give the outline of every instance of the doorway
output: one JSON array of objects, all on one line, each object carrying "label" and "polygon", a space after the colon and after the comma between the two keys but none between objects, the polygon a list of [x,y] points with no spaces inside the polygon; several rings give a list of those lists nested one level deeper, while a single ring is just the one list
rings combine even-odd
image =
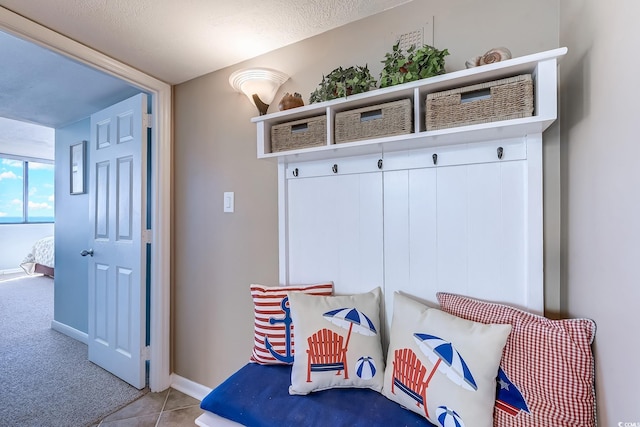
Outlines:
[{"label": "doorway", "polygon": [[0,30],[36,44],[94,69],[123,80],[139,89],[151,95],[151,124],[155,130],[151,144],[154,148],[149,159],[152,171],[150,178],[151,218],[152,229],[148,236],[151,246],[151,264],[150,275],[151,279],[150,302],[150,355],[149,386],[152,391],[162,391],[170,386],[169,344],[170,306],[170,216],[171,142],[171,89],[169,85],[37,24],[0,7]]}]

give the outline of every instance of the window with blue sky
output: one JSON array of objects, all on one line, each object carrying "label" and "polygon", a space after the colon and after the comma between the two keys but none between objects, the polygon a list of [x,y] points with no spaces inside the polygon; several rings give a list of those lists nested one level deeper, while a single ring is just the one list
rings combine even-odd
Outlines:
[{"label": "window with blue sky", "polygon": [[50,222],[54,222],[54,181],[54,164],[44,161],[30,160],[23,160],[11,158],[4,158],[0,156],[0,223]]}]

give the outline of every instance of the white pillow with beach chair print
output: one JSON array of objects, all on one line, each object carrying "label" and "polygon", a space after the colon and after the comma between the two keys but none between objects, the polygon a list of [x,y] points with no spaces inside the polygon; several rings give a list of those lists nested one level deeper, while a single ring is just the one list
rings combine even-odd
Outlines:
[{"label": "white pillow with beach chair print", "polygon": [[383,384],[384,366],[384,358],[381,345],[380,324],[381,289],[377,288],[368,293],[340,296],[315,296],[298,293],[289,293],[290,312],[296,336],[294,349],[295,353],[291,376],[290,394],[307,394],[311,392],[333,388],[369,388],[380,392]]},{"label": "white pillow with beach chair print", "polygon": [[492,427],[496,388],[496,378],[503,350],[512,325],[485,324],[465,320],[422,304],[405,295],[395,292],[394,297],[393,315],[384,381],[383,395],[412,411],[422,415],[436,426],[483,427]]}]

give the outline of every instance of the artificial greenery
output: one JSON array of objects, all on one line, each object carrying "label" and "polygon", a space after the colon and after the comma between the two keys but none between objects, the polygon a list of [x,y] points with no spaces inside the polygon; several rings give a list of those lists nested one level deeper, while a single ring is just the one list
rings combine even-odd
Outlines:
[{"label": "artificial greenery", "polygon": [[418,48],[412,46],[404,53],[400,47],[398,42],[393,48],[392,52],[385,54],[384,66],[380,76],[380,87],[387,87],[438,75],[445,73],[444,65],[445,63],[444,57],[449,54],[448,49],[440,50],[428,45]]},{"label": "artificial greenery", "polygon": [[340,66],[327,75],[323,77],[319,86],[310,96],[310,103],[320,102],[352,95],[368,91],[376,88],[377,83],[371,74],[367,65],[363,66],[354,66],[344,69]]}]

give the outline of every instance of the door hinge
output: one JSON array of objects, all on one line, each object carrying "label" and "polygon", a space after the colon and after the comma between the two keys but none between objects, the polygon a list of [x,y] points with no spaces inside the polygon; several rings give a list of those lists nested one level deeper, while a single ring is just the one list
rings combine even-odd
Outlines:
[{"label": "door hinge", "polygon": [[143,114],[143,126],[145,126],[147,128],[152,128],[153,116],[152,114]]},{"label": "door hinge", "polygon": [[152,230],[150,229],[146,229],[148,230],[144,230],[143,229],[142,236],[143,243],[147,244],[151,244],[152,242]]},{"label": "door hinge", "polygon": [[143,361],[147,361],[150,360],[151,350],[150,351],[150,346],[146,346],[142,348],[142,352],[141,357]]}]

